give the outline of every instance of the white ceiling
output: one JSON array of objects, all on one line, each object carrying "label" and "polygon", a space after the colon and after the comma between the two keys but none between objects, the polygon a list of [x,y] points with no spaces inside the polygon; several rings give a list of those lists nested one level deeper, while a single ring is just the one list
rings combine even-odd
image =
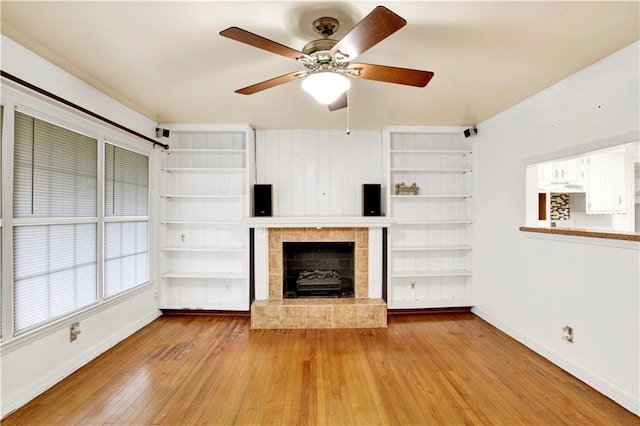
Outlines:
[{"label": "white ceiling", "polygon": [[249,123],[258,128],[345,128],[347,110],[331,112],[311,99],[296,81],[249,96],[235,94],[233,90],[304,68],[295,61],[219,36],[219,31],[234,25],[298,50],[317,36],[310,27],[313,20],[323,15],[339,18],[341,26],[334,38],[338,39],[380,3],[406,19],[407,25],[359,57],[357,61],[433,71],[436,75],[424,89],[364,80],[353,80],[350,92],[350,128],[379,129],[388,124],[467,125],[479,123],[569,75],[640,39],[640,2],[513,2],[509,1],[379,2],[240,2],[164,2],[90,1],[44,2],[1,1],[1,33],[155,121],[162,123]]}]

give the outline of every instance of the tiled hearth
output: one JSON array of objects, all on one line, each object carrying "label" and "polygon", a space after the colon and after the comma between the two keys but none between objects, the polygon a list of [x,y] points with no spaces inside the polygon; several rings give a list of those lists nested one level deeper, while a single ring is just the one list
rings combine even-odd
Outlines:
[{"label": "tiled hearth", "polygon": [[[306,227],[290,228],[268,228],[268,300],[254,300],[251,306],[251,326],[258,329],[287,328],[377,328],[387,326],[386,303],[381,298],[369,298],[369,227],[333,228],[312,228]],[[355,298],[307,298],[283,299],[283,246],[284,242],[354,242]]]},{"label": "tiled hearth", "polygon": [[251,327],[255,329],[318,328],[378,328],[387,326],[386,309],[386,303],[381,299],[359,298],[308,298],[306,299],[273,299],[253,302],[251,309]]}]

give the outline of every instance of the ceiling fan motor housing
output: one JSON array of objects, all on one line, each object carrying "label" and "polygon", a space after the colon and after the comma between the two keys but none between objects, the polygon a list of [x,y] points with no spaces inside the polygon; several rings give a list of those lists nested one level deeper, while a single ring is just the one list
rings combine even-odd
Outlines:
[{"label": "ceiling fan motor housing", "polygon": [[328,53],[337,43],[339,41],[328,38],[337,31],[339,27],[339,23],[337,19],[330,17],[322,17],[317,19],[313,23],[313,28],[316,33],[320,34],[324,38],[320,39],[314,40],[306,44],[302,50],[305,55],[313,55],[318,61],[323,62],[329,61],[331,59]]},{"label": "ceiling fan motor housing", "polygon": [[339,21],[332,17],[322,17],[317,19],[313,23],[313,27],[314,31],[318,33],[324,37],[328,37],[334,34],[339,28]]},{"label": "ceiling fan motor housing", "polygon": [[326,38],[314,40],[308,43],[303,47],[302,52],[307,55],[311,55],[318,52],[331,50],[336,43],[337,45],[337,40]]}]

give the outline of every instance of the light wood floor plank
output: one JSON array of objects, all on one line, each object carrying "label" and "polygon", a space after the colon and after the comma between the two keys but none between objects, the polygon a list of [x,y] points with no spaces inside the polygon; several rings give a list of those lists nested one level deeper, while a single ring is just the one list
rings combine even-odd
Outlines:
[{"label": "light wood floor plank", "polygon": [[2,421],[3,425],[89,424],[94,425],[182,425],[199,424],[222,425],[280,424],[289,425],[429,425],[487,424],[508,425],[559,425],[563,424],[640,425],[640,419],[472,314],[390,315],[388,329],[292,330],[250,330],[248,316],[164,316],[110,350]]}]

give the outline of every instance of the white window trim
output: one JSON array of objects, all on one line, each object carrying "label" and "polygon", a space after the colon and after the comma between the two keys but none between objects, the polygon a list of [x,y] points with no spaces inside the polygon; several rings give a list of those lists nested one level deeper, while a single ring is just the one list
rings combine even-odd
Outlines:
[{"label": "white window trim", "polygon": [[[67,326],[69,321],[75,321],[88,318],[145,291],[156,283],[156,265],[158,253],[155,237],[151,231],[157,224],[152,194],[156,191],[157,186],[155,169],[158,169],[159,160],[155,146],[149,144],[82,114],[18,87],[2,84],[2,93],[0,101],[5,108],[5,120],[2,137],[2,180],[3,188],[11,188],[2,192],[2,203],[3,219],[1,225],[5,231],[14,227],[40,224],[87,223],[96,223],[98,227],[97,240],[97,293],[98,297],[95,303],[39,326],[17,334],[14,332],[13,311],[13,232],[3,232],[2,245],[3,252],[2,285],[2,338],[0,338],[0,355],[24,346]],[[15,110],[67,129],[96,139],[98,143],[97,210],[98,217],[65,218],[54,222],[55,218],[23,219],[13,219],[13,169],[14,130]],[[135,216],[136,221],[144,220],[148,221],[149,231],[148,241],[149,247],[149,280],[108,298],[104,298],[104,224],[111,221],[104,217],[104,146],[106,142],[147,156],[149,160],[149,215],[144,218]]]},{"label": "white window trim", "polygon": [[17,335],[13,336],[10,340],[6,339],[0,343],[0,356],[4,355],[33,343],[44,337],[64,329],[68,329],[70,323],[87,319],[101,312],[109,309],[146,291],[154,283],[150,281],[106,299],[99,303],[97,302],[80,310],[66,316],[58,318],[50,322]]}]

